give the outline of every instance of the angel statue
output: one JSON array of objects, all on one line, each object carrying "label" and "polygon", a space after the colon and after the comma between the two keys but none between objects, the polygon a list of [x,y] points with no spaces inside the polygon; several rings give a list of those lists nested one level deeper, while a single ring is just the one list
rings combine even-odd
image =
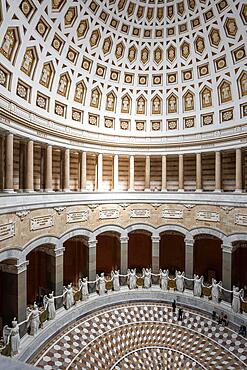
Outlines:
[{"label": "angel statue", "polygon": [[202,293],[202,286],[204,278],[203,276],[199,277],[199,275],[195,274],[194,275],[194,296],[196,296],[201,297]]},{"label": "angel statue", "polygon": [[150,288],[152,284],[151,275],[151,267],[150,269],[146,268],[147,269],[143,268],[142,273],[143,271],[144,282],[143,287],[146,288]]},{"label": "angel statue", "polygon": [[80,279],[79,280],[79,290],[81,290],[82,298],[82,300],[84,300],[88,299],[89,295],[88,285],[88,281],[87,276],[86,278]]},{"label": "angel statue", "polygon": [[99,276],[97,273],[96,278],[96,288],[98,291],[99,295],[103,295],[107,292],[106,290],[106,286],[105,279],[103,271]]},{"label": "angel statue", "polygon": [[176,288],[178,292],[183,292],[184,288],[184,272],[176,271]]},{"label": "angel statue", "polygon": [[73,293],[72,283],[70,283],[67,287],[67,289],[64,285],[65,299],[65,306],[67,310],[72,307],[75,303]]},{"label": "angel statue", "polygon": [[136,282],[137,284],[136,269],[128,269],[127,272],[128,281],[129,289],[131,289],[131,290],[136,288],[137,287]]},{"label": "angel statue", "polygon": [[111,272],[111,276],[113,284],[113,290],[115,291],[119,291],[120,289],[119,273],[119,270],[116,270]]},{"label": "angel statue", "polygon": [[162,290],[168,290],[168,284],[169,270],[164,270],[160,269],[160,286]]}]

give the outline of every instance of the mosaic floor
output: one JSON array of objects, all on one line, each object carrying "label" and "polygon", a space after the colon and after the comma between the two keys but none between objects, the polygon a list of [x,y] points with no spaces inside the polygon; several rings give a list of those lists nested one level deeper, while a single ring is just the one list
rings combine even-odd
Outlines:
[{"label": "mosaic floor", "polygon": [[221,326],[214,322],[209,317],[190,310],[184,309],[184,317],[182,322],[177,320],[177,316],[172,313],[171,307],[166,304],[144,302],[135,304],[115,305],[82,318],[62,331],[44,346],[29,362],[41,368],[48,370],[69,369],[82,370],[115,370],[138,369],[142,370],[187,369],[247,369],[247,340],[236,333],[233,328]]}]

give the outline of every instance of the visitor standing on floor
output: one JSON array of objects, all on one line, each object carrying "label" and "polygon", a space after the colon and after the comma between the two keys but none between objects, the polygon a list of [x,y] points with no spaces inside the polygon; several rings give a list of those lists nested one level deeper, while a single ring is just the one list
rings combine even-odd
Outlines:
[{"label": "visitor standing on floor", "polygon": [[173,314],[177,313],[176,312],[176,303],[175,299],[172,303]]},{"label": "visitor standing on floor", "polygon": [[178,321],[182,321],[183,319],[183,310],[184,309],[180,308],[178,310]]}]

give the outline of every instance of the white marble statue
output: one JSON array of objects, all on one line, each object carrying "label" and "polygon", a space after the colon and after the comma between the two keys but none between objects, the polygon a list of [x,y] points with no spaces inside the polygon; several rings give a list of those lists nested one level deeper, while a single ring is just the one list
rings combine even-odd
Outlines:
[{"label": "white marble statue", "polygon": [[97,283],[96,284],[99,295],[102,295],[106,293],[106,287],[104,273],[101,273],[99,277],[98,273],[96,276]]},{"label": "white marble statue", "polygon": [[160,269],[160,286],[162,290],[168,290],[168,284],[169,270],[164,270]]},{"label": "white marble statue", "polygon": [[129,289],[135,289],[136,287],[137,280],[136,275],[136,269],[128,269],[127,273],[128,277],[128,281]]},{"label": "white marble statue", "polygon": [[119,291],[120,289],[119,273],[119,270],[114,270],[116,271],[112,271],[111,274],[112,281],[113,285],[113,290],[115,291]]},{"label": "white marble statue", "polygon": [[151,275],[151,269],[145,268],[147,269],[143,268],[143,271],[142,269],[144,280],[143,287],[147,289],[148,288],[150,288],[152,284]]},{"label": "white marble statue", "polygon": [[241,298],[243,298],[244,292],[242,288],[240,291],[238,287],[233,286],[233,291],[232,306],[232,310],[236,313],[240,313],[241,309]]},{"label": "white marble statue", "polygon": [[5,325],[3,328],[3,338],[4,346],[6,346],[9,342],[10,337],[11,329],[8,325]]},{"label": "white marble statue", "polygon": [[184,272],[176,271],[176,288],[178,292],[183,292],[184,288]]},{"label": "white marble statue", "polygon": [[194,296],[196,296],[201,297],[202,293],[202,290],[203,278],[204,280],[203,276],[199,277],[199,275],[194,274]]},{"label": "white marble statue", "polygon": [[40,323],[40,313],[37,305],[34,301],[33,308],[30,313],[29,321],[30,329],[30,335],[35,336],[38,332],[39,327]]},{"label": "white marble statue", "polygon": [[20,345],[20,339],[19,330],[19,326],[17,321],[15,317],[12,322],[12,326],[10,334],[11,352],[11,356],[18,354]]},{"label": "white marble statue", "polygon": [[74,304],[75,303],[73,293],[72,283],[71,283],[66,287],[68,288],[64,287],[66,293],[65,296],[65,305],[66,309],[67,309],[71,308]]},{"label": "white marble statue", "polygon": [[88,299],[89,295],[88,285],[88,281],[87,277],[82,279],[79,279],[79,286],[81,290],[82,298],[82,300],[84,300]]},{"label": "white marble statue", "polygon": [[45,308],[48,312],[48,316],[49,320],[50,320],[54,319],[56,315],[55,304],[54,292],[48,294],[48,298],[45,294],[44,299],[44,306]]},{"label": "white marble statue", "polygon": [[211,292],[212,302],[218,303],[219,301],[220,291],[220,287],[222,284],[222,282],[217,283],[216,279],[213,278],[212,281],[212,285]]}]

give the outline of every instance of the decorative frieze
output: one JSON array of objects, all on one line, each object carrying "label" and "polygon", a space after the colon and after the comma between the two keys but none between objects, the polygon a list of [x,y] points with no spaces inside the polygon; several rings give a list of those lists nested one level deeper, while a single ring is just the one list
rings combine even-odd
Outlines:
[{"label": "decorative frieze", "polygon": [[104,209],[100,211],[99,212],[99,217],[100,221],[102,219],[112,219],[119,218],[119,211],[116,209]]},{"label": "decorative frieze", "polygon": [[24,210],[16,212],[16,214],[20,219],[22,222],[24,219],[30,212],[29,210]]},{"label": "decorative frieze", "polygon": [[48,228],[54,226],[54,222],[53,217],[52,215],[44,215],[46,216],[35,217],[30,220],[30,230],[33,231],[41,229]]},{"label": "decorative frieze", "polygon": [[61,215],[62,213],[66,208],[67,207],[54,207],[54,210],[58,213],[56,214]]},{"label": "decorative frieze", "polygon": [[4,240],[12,237],[15,236],[15,222],[11,222],[9,223],[8,223],[0,225],[0,241],[2,241]]},{"label": "decorative frieze", "polygon": [[236,214],[235,217],[235,224],[243,226],[247,226],[247,214]]},{"label": "decorative frieze", "polygon": [[86,210],[82,211],[74,212],[67,213],[67,223],[84,222],[88,220],[89,212]]},{"label": "decorative frieze", "polygon": [[197,211],[196,219],[200,221],[207,221],[214,222],[218,222],[220,221],[220,217],[219,213],[215,212],[205,211],[199,211],[198,213]]},{"label": "decorative frieze", "polygon": [[98,204],[92,203],[94,204],[89,204],[88,207],[93,211],[100,205]]},{"label": "decorative frieze", "polygon": [[171,219],[183,219],[183,210],[164,209],[163,211],[162,209],[162,218]]},{"label": "decorative frieze", "polygon": [[150,210],[146,209],[132,209],[129,214],[129,217],[132,218],[149,218],[150,216]]}]

